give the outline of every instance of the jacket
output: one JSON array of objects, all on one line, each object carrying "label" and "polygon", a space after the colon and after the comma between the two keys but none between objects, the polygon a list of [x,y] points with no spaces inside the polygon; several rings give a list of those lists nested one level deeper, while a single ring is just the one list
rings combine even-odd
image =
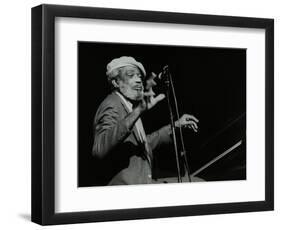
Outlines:
[{"label": "jacket", "polygon": [[119,96],[114,91],[106,97],[97,110],[94,120],[93,128],[94,130],[94,141],[92,151],[93,155],[102,165],[101,176],[107,185],[140,184],[145,184],[152,183],[152,166],[151,161],[153,157],[151,154],[153,150],[163,144],[167,144],[171,142],[171,130],[170,125],[165,126],[157,131],[147,136],[148,146],[152,150],[148,152],[140,140],[135,125],[131,131],[126,125],[125,118],[129,112],[125,104]]}]

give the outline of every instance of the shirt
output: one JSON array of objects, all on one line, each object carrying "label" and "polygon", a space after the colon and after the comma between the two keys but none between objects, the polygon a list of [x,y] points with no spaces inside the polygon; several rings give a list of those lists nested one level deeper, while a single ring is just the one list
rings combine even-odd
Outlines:
[{"label": "shirt", "polygon": [[[142,143],[148,142],[147,141],[145,131],[140,117],[136,122],[135,125],[136,128],[140,139]],[[132,106],[133,106],[132,103],[125,99],[123,95],[118,92],[116,92],[118,96],[122,99],[129,111],[130,112],[132,112],[133,111]]]},{"label": "shirt", "polygon": [[[152,151],[148,144],[145,132],[141,118],[140,118],[136,121],[135,126],[136,128],[141,142],[144,144],[147,155],[150,165],[152,165]],[[118,92],[116,92],[118,96],[122,99],[127,108],[128,108],[129,112],[132,112],[133,110],[132,106],[133,107],[132,103],[125,99],[123,95]]]}]

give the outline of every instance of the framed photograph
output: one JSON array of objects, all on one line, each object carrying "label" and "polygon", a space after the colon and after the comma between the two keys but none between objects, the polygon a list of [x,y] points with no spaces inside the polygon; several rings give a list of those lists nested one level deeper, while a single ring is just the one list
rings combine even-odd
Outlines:
[{"label": "framed photograph", "polygon": [[274,23],[273,19],[239,17],[101,8],[51,5],[40,5],[32,9],[32,221],[42,225],[184,216],[274,210],[274,205]]}]

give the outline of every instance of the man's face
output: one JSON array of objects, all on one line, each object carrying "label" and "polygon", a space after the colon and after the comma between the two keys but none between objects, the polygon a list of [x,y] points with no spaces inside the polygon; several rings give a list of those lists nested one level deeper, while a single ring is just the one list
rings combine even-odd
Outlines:
[{"label": "man's face", "polygon": [[142,100],[143,96],[143,91],[144,89],[142,79],[142,75],[140,71],[137,67],[130,66],[126,66],[122,68],[121,67],[120,75],[118,79],[117,80],[119,91],[126,97],[134,101]]}]

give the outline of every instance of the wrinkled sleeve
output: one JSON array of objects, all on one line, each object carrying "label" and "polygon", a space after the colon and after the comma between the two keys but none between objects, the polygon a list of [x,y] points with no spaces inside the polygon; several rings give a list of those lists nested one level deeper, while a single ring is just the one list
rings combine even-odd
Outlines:
[{"label": "wrinkled sleeve", "polygon": [[149,144],[152,149],[153,150],[159,147],[164,144],[167,144],[172,143],[172,139],[171,136],[172,132],[171,127],[170,125],[167,125],[156,131],[148,135],[147,134],[147,139]]},{"label": "wrinkled sleeve", "polygon": [[106,156],[111,150],[125,139],[131,132],[127,126],[125,118],[121,120],[117,118],[119,118],[119,114],[117,108],[111,105],[107,105],[99,109],[95,117],[94,122],[94,142],[92,150],[92,154],[97,157],[102,158]]}]

